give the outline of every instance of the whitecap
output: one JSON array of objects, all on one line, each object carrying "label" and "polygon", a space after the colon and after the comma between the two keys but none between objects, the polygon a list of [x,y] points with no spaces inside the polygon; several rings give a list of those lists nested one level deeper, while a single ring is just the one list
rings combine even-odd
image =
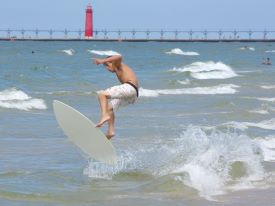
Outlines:
[{"label": "whitecap", "polygon": [[28,111],[32,109],[38,109],[43,110],[47,109],[47,107],[44,100],[42,99],[36,99],[31,97],[22,91],[15,88],[11,88],[0,92],[0,107],[8,109],[15,109]]},{"label": "whitecap", "polygon": [[178,48],[174,48],[176,49],[173,49],[168,52],[165,53],[168,54],[174,54],[179,55],[192,56],[196,56],[200,55],[200,54],[196,52],[188,51],[185,52]]},{"label": "whitecap", "polygon": [[238,76],[231,67],[227,65],[222,62],[216,62],[211,61],[207,62],[195,62],[182,68],[174,68],[169,71],[184,72],[190,72],[190,74],[193,78],[200,79],[226,79]]},{"label": "whitecap", "polygon": [[0,101],[15,100],[27,100],[31,98],[27,95],[27,94],[22,91],[18,90],[15,88],[11,88],[9,89],[5,89],[7,90],[0,91]]},{"label": "whitecap", "polygon": [[196,87],[192,88],[172,89],[152,90],[148,89],[140,88],[140,96],[143,97],[157,97],[160,95],[177,95],[186,94],[203,95],[207,95],[226,94],[234,94],[239,91],[236,90],[239,86],[231,84],[223,84],[219,85],[210,87]]},{"label": "whitecap", "polygon": [[254,47],[250,47],[244,46],[245,47],[240,47],[239,50],[246,50],[255,51],[255,48]]},{"label": "whitecap", "polygon": [[70,56],[74,55],[75,54],[75,50],[71,49],[67,49],[69,50],[61,50],[61,52],[63,52]]},{"label": "whitecap", "polygon": [[115,51],[109,50],[86,50],[90,53],[100,55],[106,56],[121,55],[121,54]]},{"label": "whitecap", "polygon": [[31,100],[17,101],[0,101],[0,107],[4,108],[13,109],[23,110],[27,111],[33,109],[38,109],[43,110],[48,108],[46,106],[44,100],[40,99],[29,99]]},{"label": "whitecap", "polygon": [[262,101],[275,102],[275,98],[255,98],[258,100]]},{"label": "whitecap", "polygon": [[249,110],[250,113],[263,114],[268,114],[270,113],[266,110]]},{"label": "whitecap", "polygon": [[272,162],[275,161],[275,137],[273,136],[267,136],[269,137],[261,138],[257,138],[254,140],[261,148],[263,152],[264,157],[264,161],[268,161]]},{"label": "whitecap", "polygon": [[188,79],[184,80],[179,80],[177,81],[179,84],[186,85],[190,84],[190,80]]},{"label": "whitecap", "polygon": [[260,86],[261,88],[266,89],[275,89],[275,85],[264,85]]},{"label": "whitecap", "polygon": [[226,125],[231,126],[235,128],[243,130],[248,129],[248,127],[255,127],[268,130],[275,130],[275,118],[273,118],[269,120],[264,120],[256,123],[254,122],[238,122],[234,121],[225,123],[222,125]]}]

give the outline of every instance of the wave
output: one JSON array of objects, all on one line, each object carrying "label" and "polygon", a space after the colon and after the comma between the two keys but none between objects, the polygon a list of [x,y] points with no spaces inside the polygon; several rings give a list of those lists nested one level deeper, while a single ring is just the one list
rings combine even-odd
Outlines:
[{"label": "wave", "polygon": [[256,138],[254,141],[259,145],[262,150],[264,158],[264,161],[273,162],[275,161],[275,136],[267,136],[269,137],[261,138]]},{"label": "wave", "polygon": [[234,88],[239,88],[239,86],[231,84],[223,84],[219,85],[210,87],[197,87],[191,88],[173,89],[153,90],[146,89],[142,88],[140,88],[140,96],[143,97],[157,97],[160,95],[176,95],[187,94],[202,95],[206,95],[225,94],[234,94],[237,92],[239,92]]},{"label": "wave", "polygon": [[3,90],[5,91],[0,91],[0,101],[18,100],[27,100],[31,98],[27,95],[27,94],[22,91],[18,90],[14,88],[10,88],[12,89]]},{"label": "wave", "polygon": [[240,47],[239,50],[244,50],[255,51],[255,48],[254,47],[250,47],[244,46],[245,47]]},{"label": "wave", "polygon": [[275,50],[266,50],[268,51],[264,51],[267,53],[275,53]]},{"label": "wave", "polygon": [[100,55],[108,56],[117,55],[121,55],[121,54],[115,51],[109,50],[86,50],[90,53]]},{"label": "wave", "polygon": [[264,120],[257,123],[253,122],[238,122],[234,121],[222,124],[228,126],[229,126],[242,130],[248,129],[248,127],[255,127],[268,130],[275,130],[275,118],[273,118],[269,120]]},{"label": "wave", "polygon": [[258,100],[262,101],[275,102],[275,98],[255,98]]},{"label": "wave", "polygon": [[196,62],[186,66],[182,68],[174,68],[171,70],[169,71],[184,72],[190,72],[190,74],[193,78],[200,79],[226,79],[238,76],[231,67],[221,62],[216,62],[210,61],[208,62]]},{"label": "wave", "polygon": [[168,52],[165,53],[168,54],[175,54],[179,55],[192,56],[196,56],[201,55],[199,53],[195,52],[191,52],[189,51],[185,52],[178,48],[174,48],[176,49],[173,49]]},{"label": "wave", "polygon": [[63,52],[68,55],[71,56],[75,54],[75,50],[71,49],[67,49],[69,50],[61,50],[61,52]]},{"label": "wave", "polygon": [[187,79],[183,81],[179,80],[177,81],[179,84],[186,85],[190,84],[190,80],[188,79]]},{"label": "wave", "polygon": [[271,102],[275,102],[275,98],[273,97],[243,97],[241,98],[250,99],[255,99],[261,101]]},{"label": "wave", "polygon": [[84,174],[94,179],[103,178],[112,179],[113,175],[122,174],[137,173],[152,177],[152,182],[159,181],[160,179],[168,176],[177,182],[197,190],[199,195],[207,199],[211,199],[216,195],[226,193],[231,186],[241,183],[248,184],[250,187],[256,181],[265,181],[265,176],[264,169],[262,165],[263,159],[260,147],[246,135],[242,135],[232,132],[225,133],[215,130],[207,133],[199,127],[193,126],[188,126],[186,130],[176,137],[172,137],[161,139],[151,139],[149,144],[145,142],[137,145],[129,144],[123,148],[118,152],[118,164],[114,166],[110,166],[91,161],[84,171]]},{"label": "wave", "polygon": [[43,110],[47,109],[47,107],[43,99],[35,99],[27,95],[27,94],[20,90],[18,90],[15,88],[10,88],[12,89],[7,89],[3,91],[0,91],[0,107],[10,109],[15,109],[28,111],[32,109],[38,109]]},{"label": "wave", "polygon": [[38,95],[43,94],[44,96],[44,94],[48,95],[57,96],[70,96],[74,95],[81,96],[86,96],[95,95],[96,93],[97,92],[89,91],[75,91],[63,90],[63,91],[43,92],[33,92],[36,94],[40,94]]},{"label": "wave", "polygon": [[263,114],[268,114],[270,113],[266,110],[262,110],[258,109],[259,110],[249,110],[250,113],[262,114],[265,115]]},{"label": "wave", "polygon": [[266,89],[275,89],[275,85],[264,85],[260,86],[261,88]]}]

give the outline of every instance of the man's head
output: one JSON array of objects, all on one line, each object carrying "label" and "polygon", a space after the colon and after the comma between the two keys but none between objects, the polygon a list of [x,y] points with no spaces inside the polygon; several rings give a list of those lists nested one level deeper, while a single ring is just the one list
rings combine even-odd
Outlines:
[{"label": "man's head", "polygon": [[108,70],[108,71],[112,72],[116,72],[115,71],[111,62],[107,62],[103,64]]},{"label": "man's head", "polygon": [[[105,67],[111,72],[115,72],[115,70],[121,67],[121,60],[111,60],[113,61],[108,61],[105,63],[104,64]],[[109,60],[107,59],[114,56],[107,56],[106,59]]]}]

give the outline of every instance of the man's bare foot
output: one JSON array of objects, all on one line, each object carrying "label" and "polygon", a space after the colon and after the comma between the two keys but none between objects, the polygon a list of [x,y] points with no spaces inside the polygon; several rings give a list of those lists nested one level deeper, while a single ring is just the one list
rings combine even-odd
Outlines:
[{"label": "man's bare foot", "polygon": [[114,136],[116,135],[114,133],[108,134],[110,133],[106,134],[106,136],[109,140]]},{"label": "man's bare foot", "polygon": [[96,125],[96,127],[100,127],[106,122],[110,120],[110,116],[106,115],[107,116],[103,116],[100,121],[100,123],[99,121]]}]

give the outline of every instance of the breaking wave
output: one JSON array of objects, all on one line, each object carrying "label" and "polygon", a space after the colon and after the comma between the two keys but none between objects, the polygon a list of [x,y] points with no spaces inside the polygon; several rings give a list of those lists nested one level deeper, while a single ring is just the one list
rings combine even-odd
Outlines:
[{"label": "breaking wave", "polygon": [[216,62],[211,61],[207,62],[196,62],[186,66],[182,68],[174,68],[169,71],[182,72],[186,72],[190,73],[191,76],[196,79],[226,79],[238,76],[231,67],[221,62]]},{"label": "breaking wave", "polygon": [[74,55],[75,54],[75,50],[71,49],[67,49],[69,50],[63,50],[59,51],[62,52],[70,56]]},{"label": "breaking wave", "polygon": [[32,109],[36,109],[43,110],[47,109],[47,107],[43,99],[36,99],[31,97],[22,91],[15,88],[10,88],[12,89],[8,89],[1,91],[0,92],[0,107],[10,109],[15,109],[28,111]]},{"label": "breaking wave", "polygon": [[160,95],[179,95],[184,94],[203,95],[207,95],[226,94],[234,94],[237,92],[239,92],[235,89],[240,87],[239,86],[231,84],[223,84],[219,85],[210,87],[196,87],[192,88],[172,89],[152,90],[148,89],[140,88],[140,96],[143,97],[157,97]]},{"label": "breaking wave", "polygon": [[262,145],[252,140],[248,136],[231,132],[225,133],[214,129],[210,132],[203,131],[200,127],[192,126],[188,126],[187,129],[177,136],[163,139],[150,140],[150,144],[146,143],[135,145],[127,143],[128,147],[116,147],[121,149],[118,153],[119,159],[116,166],[109,166],[96,162],[90,161],[88,166],[84,169],[84,174],[94,179],[102,178],[105,179],[111,179],[116,175],[120,174],[139,173],[141,177],[143,175],[152,176],[152,180],[150,184],[154,185],[154,182],[162,181],[163,178],[170,177],[170,184],[180,183],[188,187],[195,189],[201,197],[208,199],[214,199],[214,196],[226,193],[232,190],[240,190],[245,187],[250,188],[256,187],[259,181],[265,182],[265,172],[262,164],[264,160],[262,149]]},{"label": "breaking wave", "polygon": [[110,50],[86,50],[90,53],[100,55],[107,56],[118,55],[122,55],[118,53],[118,52]]},{"label": "breaking wave", "polygon": [[168,54],[174,54],[178,55],[191,56],[196,56],[201,55],[199,53],[195,52],[187,51],[187,52],[180,50],[182,49],[176,48],[174,49],[173,49],[168,52],[165,53]]}]

